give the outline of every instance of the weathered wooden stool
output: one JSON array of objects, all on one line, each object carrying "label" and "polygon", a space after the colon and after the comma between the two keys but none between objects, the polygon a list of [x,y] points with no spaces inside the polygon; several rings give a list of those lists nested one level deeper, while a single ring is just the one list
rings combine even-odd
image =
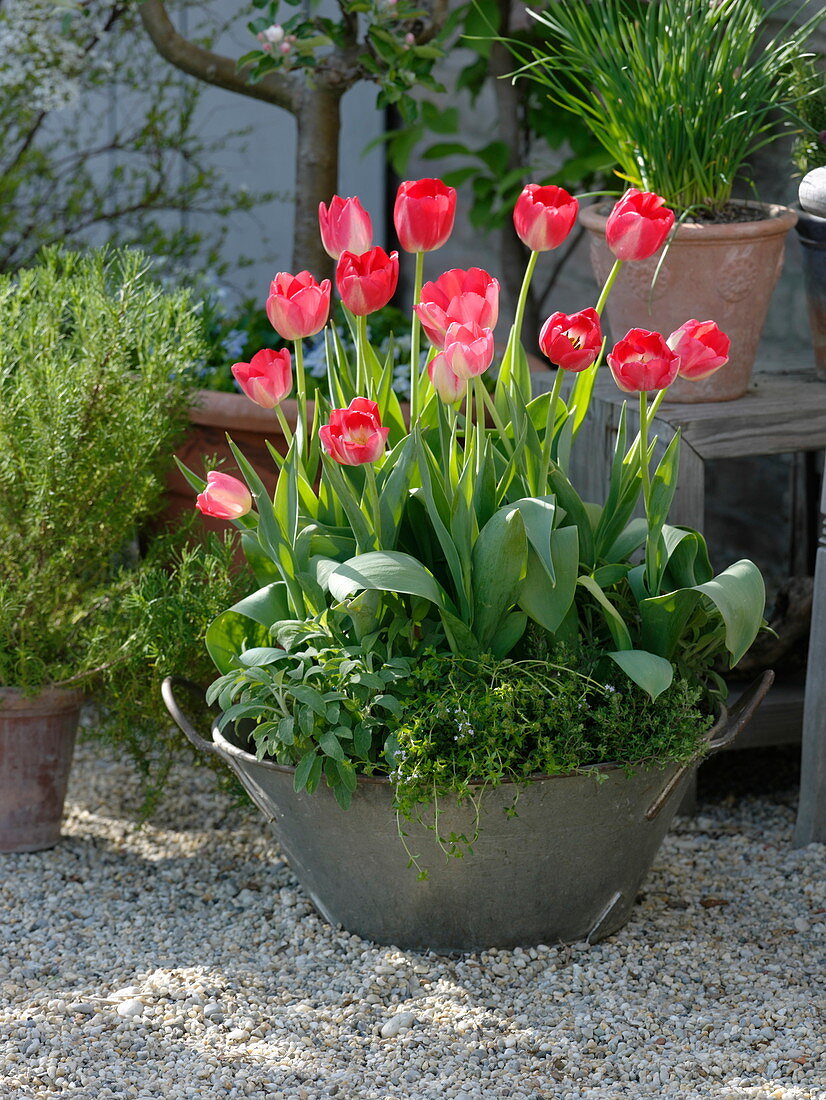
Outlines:
[{"label": "weathered wooden stool", "polygon": [[800,801],[794,835],[794,845],[800,847],[815,841],[826,844],[826,477],[824,477],[823,493],[820,507],[822,526],[820,542],[816,558],[813,608],[805,691],[802,738]]},{"label": "weathered wooden stool", "polygon": [[[813,374],[757,373],[749,393],[736,401],[689,405],[663,403],[651,429],[659,438],[657,459],[678,429],[682,432],[681,463],[677,490],[669,522],[704,529],[706,460],[826,450],[826,385]],[[738,741],[743,748],[794,742],[803,734],[801,814],[794,840],[801,845],[815,839],[826,840],[826,541],[818,553],[818,577],[815,581],[815,613],[805,692],[807,718],[803,723],[804,689],[802,678],[778,681],[751,725]],[[596,385],[593,404],[574,452],[572,478],[584,499],[604,501],[620,410],[626,397],[608,376]],[[629,431],[636,431],[634,403],[628,402]],[[826,496],[822,505],[826,515]]]}]

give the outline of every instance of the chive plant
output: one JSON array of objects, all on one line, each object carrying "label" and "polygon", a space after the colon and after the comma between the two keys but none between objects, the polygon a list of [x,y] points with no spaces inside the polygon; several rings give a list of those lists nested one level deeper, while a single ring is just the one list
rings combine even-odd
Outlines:
[{"label": "chive plant", "polygon": [[779,137],[800,95],[795,74],[809,36],[824,18],[824,10],[799,24],[794,15],[771,32],[783,3],[766,6],[759,0],[659,0],[649,3],[625,0],[554,0],[541,11],[527,10],[547,34],[547,44],[508,43],[521,64],[515,75],[537,81],[547,89],[549,100],[576,114],[619,165],[618,173],[630,186],[660,194],[672,208],[718,214],[730,200],[735,181],[751,154]]}]

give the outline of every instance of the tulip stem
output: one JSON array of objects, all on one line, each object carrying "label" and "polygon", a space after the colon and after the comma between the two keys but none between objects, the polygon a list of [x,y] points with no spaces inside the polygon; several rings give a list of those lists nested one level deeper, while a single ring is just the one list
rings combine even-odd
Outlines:
[{"label": "tulip stem", "polygon": [[639,412],[640,428],[639,432],[640,448],[640,459],[642,480],[643,496],[646,518],[648,525],[646,540],[645,566],[646,586],[651,596],[655,594],[652,583],[654,576],[654,556],[655,548],[652,538],[650,508],[651,484],[648,445],[648,434],[649,420],[646,391],[639,391]]},{"label": "tulip stem", "polygon": [[623,261],[616,259],[608,276],[603,287],[596,305],[595,310],[598,315],[601,315],[610,292],[622,266]]},{"label": "tulip stem", "polygon": [[[665,397],[667,389],[659,390],[647,410],[647,425],[650,427]],[[640,447],[640,433],[638,433],[628,452],[628,457],[631,461],[636,452],[636,449]]]},{"label": "tulip stem", "polygon": [[557,367],[547,411],[546,430],[543,459],[543,476],[540,483],[539,490],[542,495],[546,495],[548,491],[548,478],[552,457],[553,446],[555,435],[555,427],[556,413],[564,372],[561,367]]},{"label": "tulip stem", "polygon": [[424,252],[417,252],[415,259],[414,292],[411,331],[410,391],[411,413],[411,426],[415,422],[419,412],[420,366],[420,339],[421,325],[415,307],[419,302],[422,287],[423,277]]},{"label": "tulip stem", "polygon": [[307,403],[303,348],[303,342],[300,338],[294,341],[295,353],[296,383],[297,390],[298,410],[296,433],[299,438],[299,450],[303,460],[307,447],[307,439],[309,432],[309,427],[307,423]]},{"label": "tulip stem", "polygon": [[294,433],[291,429],[280,404],[277,404],[275,408],[276,415],[285,438],[288,448],[292,443]]},{"label": "tulip stem", "polygon": [[529,291],[539,254],[537,251],[532,251],[527,264],[518,299],[512,332],[513,345],[515,351],[515,346],[521,339],[524,315]]},{"label": "tulip stem", "polygon": [[367,322],[366,315],[357,315],[355,319],[356,325],[356,343],[357,363],[356,386],[357,395],[373,398],[372,392],[368,392],[366,362]]},{"label": "tulip stem", "polygon": [[513,446],[507,436],[506,427],[496,407],[495,403],[488,392],[486,387],[482,386],[482,393],[486,408],[489,413],[509,456],[513,453]]},{"label": "tulip stem", "polygon": [[650,494],[650,471],[648,455],[648,419],[647,394],[644,390],[639,393],[640,444],[641,454],[641,467],[644,501],[647,514]]},{"label": "tulip stem", "polygon": [[476,471],[478,476],[481,470],[485,446],[485,404],[483,395],[484,384],[481,378],[477,376],[472,379],[476,402]]},{"label": "tulip stem", "polygon": [[381,511],[374,466],[369,462],[364,464],[365,478],[365,489],[371,515],[372,515],[376,549],[381,549],[382,531]]}]

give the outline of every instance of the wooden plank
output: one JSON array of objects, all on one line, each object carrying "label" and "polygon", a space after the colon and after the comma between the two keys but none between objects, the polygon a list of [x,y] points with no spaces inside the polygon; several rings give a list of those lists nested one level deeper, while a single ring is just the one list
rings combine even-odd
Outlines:
[{"label": "wooden plank", "polygon": [[[665,402],[659,410],[658,420],[682,429],[684,438],[702,458],[738,457],[826,449],[826,385],[813,374],[788,374],[766,373],[756,375],[750,393],[735,401],[686,405]],[[595,391],[596,400],[619,408],[627,396],[617,389],[612,379],[606,377],[598,382]]]},{"label": "wooden plank", "polygon": [[[803,718],[804,694],[804,678],[802,673],[780,679],[773,685],[764,701],[753,716],[747,726],[730,747],[728,751],[766,747],[800,742]],[[748,685],[739,683],[732,686],[728,702],[730,707]]]}]

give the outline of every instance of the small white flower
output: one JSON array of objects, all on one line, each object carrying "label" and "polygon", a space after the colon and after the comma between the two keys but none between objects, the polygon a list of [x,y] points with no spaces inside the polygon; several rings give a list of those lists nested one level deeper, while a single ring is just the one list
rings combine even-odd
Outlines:
[{"label": "small white flower", "polygon": [[263,34],[267,41],[274,44],[277,44],[283,41],[285,34],[283,27],[278,24],[273,24],[264,30]]}]

